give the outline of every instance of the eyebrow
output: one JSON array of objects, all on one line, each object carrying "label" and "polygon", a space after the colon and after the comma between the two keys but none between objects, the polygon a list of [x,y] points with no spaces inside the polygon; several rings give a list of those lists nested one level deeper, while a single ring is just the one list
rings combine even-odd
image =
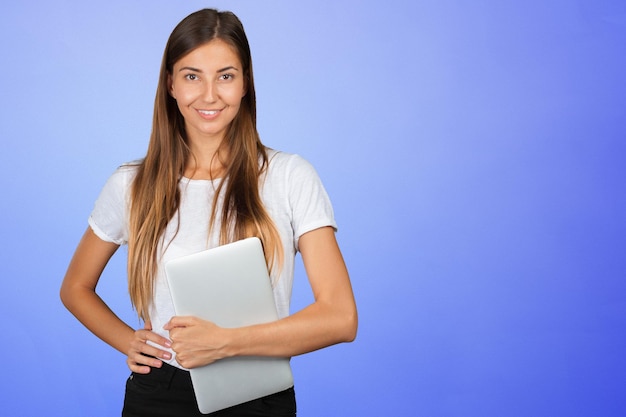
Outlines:
[{"label": "eyebrow", "polygon": [[[186,70],[192,71],[194,72],[203,73],[203,71],[197,68],[187,66],[180,69],[179,68],[179,72]],[[218,73],[224,72],[230,70],[240,71],[239,70],[239,69],[233,66],[227,66],[229,67],[225,67],[216,71]]]}]

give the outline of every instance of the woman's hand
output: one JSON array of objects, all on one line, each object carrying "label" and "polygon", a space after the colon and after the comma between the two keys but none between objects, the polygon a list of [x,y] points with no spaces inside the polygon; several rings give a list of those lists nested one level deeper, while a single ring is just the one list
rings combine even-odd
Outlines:
[{"label": "woman's hand", "polygon": [[312,304],[289,316],[273,322],[235,328],[222,328],[213,323],[194,317],[173,317],[163,328],[168,331],[178,363],[187,368],[203,366],[227,357],[242,356],[291,357],[343,342],[351,342],[356,337],[358,318],[355,301],[347,269],[335,238],[334,231],[331,227],[323,227],[304,234],[300,237],[299,247],[315,300]]},{"label": "woman's hand", "polygon": [[167,348],[171,348],[171,342],[167,339],[153,332],[150,323],[146,323],[143,329],[135,331],[133,340],[131,342],[127,360],[127,364],[130,370],[135,373],[146,374],[150,372],[150,367],[160,368],[162,365],[162,359],[168,360],[171,359],[171,353],[156,347],[147,343],[149,341],[163,347]]},{"label": "woman's hand", "polygon": [[228,344],[227,339],[228,330],[220,327],[211,322],[194,317],[189,316],[185,317],[178,316],[172,318],[163,328],[169,332],[172,343],[171,347],[176,353],[176,359],[179,364],[188,369],[207,365],[227,356],[225,349]]}]

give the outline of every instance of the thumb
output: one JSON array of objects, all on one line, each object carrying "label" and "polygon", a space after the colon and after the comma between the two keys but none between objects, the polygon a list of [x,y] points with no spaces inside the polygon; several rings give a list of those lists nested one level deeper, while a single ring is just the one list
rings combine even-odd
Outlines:
[{"label": "thumb", "polygon": [[194,324],[194,317],[186,316],[175,316],[171,318],[169,322],[164,325],[164,330],[170,330],[177,327],[186,327],[190,326]]}]

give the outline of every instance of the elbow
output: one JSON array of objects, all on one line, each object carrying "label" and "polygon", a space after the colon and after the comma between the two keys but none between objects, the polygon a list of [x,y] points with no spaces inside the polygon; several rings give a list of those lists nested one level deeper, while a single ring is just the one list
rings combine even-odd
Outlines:
[{"label": "elbow", "polygon": [[343,322],[342,335],[341,342],[347,343],[351,343],[356,339],[358,327],[358,315],[355,309],[353,312],[345,316]]},{"label": "elbow", "polygon": [[70,299],[67,288],[65,286],[61,286],[61,288],[59,294],[60,299],[65,308],[69,309],[69,306],[68,306]]},{"label": "elbow", "polygon": [[73,290],[69,285],[64,283],[60,289],[59,296],[61,301],[65,308],[71,311],[74,304],[75,296]]}]

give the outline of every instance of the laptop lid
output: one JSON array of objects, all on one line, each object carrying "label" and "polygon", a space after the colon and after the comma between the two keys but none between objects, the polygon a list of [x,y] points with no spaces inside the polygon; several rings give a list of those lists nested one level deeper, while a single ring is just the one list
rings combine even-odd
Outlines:
[{"label": "laptop lid", "polygon": [[[273,294],[261,243],[258,238],[249,238],[172,260],[164,265],[176,313],[180,316],[192,315],[210,321],[222,327],[231,328],[270,322],[278,319]],[[203,367],[191,369],[190,373],[199,409],[203,413],[210,413],[284,390],[293,386],[293,378],[288,358],[256,357],[235,357],[223,359]]]}]

